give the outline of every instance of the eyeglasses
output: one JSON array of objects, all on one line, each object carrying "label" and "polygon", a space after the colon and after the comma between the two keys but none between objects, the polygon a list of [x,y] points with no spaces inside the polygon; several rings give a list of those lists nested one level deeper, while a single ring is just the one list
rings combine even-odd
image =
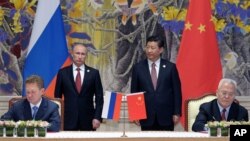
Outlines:
[{"label": "eyeglasses", "polygon": [[232,97],[236,94],[232,92],[228,92],[226,91],[220,90],[220,92],[222,95],[223,96],[224,96]]}]

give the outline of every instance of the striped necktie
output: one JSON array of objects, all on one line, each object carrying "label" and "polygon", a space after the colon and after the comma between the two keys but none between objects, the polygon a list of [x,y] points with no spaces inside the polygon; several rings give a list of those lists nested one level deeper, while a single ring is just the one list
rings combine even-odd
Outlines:
[{"label": "striped necktie", "polygon": [[223,109],[221,113],[221,117],[223,121],[224,119],[226,122],[226,109]]}]

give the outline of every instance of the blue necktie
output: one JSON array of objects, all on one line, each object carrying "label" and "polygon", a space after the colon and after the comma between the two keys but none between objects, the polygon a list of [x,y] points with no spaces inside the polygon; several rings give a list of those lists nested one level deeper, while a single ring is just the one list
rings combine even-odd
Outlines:
[{"label": "blue necktie", "polygon": [[39,107],[35,106],[31,109],[33,109],[33,113],[32,117],[34,120],[37,113],[38,109],[38,108]]}]

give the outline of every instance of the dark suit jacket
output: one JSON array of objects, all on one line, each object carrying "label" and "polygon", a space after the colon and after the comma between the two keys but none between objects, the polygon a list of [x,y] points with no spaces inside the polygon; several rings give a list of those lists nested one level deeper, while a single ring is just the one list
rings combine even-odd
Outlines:
[{"label": "dark suit jacket", "polygon": [[[215,99],[210,102],[205,103],[201,105],[200,104],[199,112],[193,125],[192,128],[193,131],[204,131],[204,127],[207,122],[210,121],[220,121],[222,120],[220,111],[217,103],[217,99]],[[234,102],[233,102],[229,111],[227,121],[248,121],[248,112],[245,108],[238,104]]]},{"label": "dark suit jacket", "polygon": [[[61,122],[59,113],[58,108],[59,108],[58,105],[51,101],[45,98],[42,98],[42,101],[40,105],[36,115],[35,120],[41,120],[49,122],[51,126],[48,129],[48,131],[58,132],[60,130],[60,126]],[[8,112],[4,114],[1,118],[3,120],[12,120],[17,121],[22,120],[26,121],[29,120],[33,120],[32,116],[31,112],[32,113],[31,109],[30,104],[27,99],[22,99],[22,100],[15,102]]]},{"label": "dark suit jacket", "polygon": [[161,126],[173,126],[173,115],[181,115],[182,96],[181,95],[181,85],[177,69],[176,70],[176,65],[166,60],[162,59],[160,61],[159,76],[158,74],[157,86],[156,90],[154,90],[147,59],[140,62],[133,67],[132,73],[131,88],[131,92],[145,92],[145,99],[147,118],[148,119],[140,120],[141,126],[151,126],[155,120],[156,117],[158,122]]},{"label": "dark suit jacket", "polygon": [[[61,97],[64,96],[64,103],[65,108],[64,115],[64,129],[67,130],[76,130],[77,127],[79,131],[80,130],[93,130],[92,127],[92,121],[93,119],[97,119],[101,121],[101,116],[103,105],[103,90],[101,81],[99,71],[86,65],[85,66],[85,73],[83,82],[80,94],[77,92],[76,86],[74,81],[73,70],[73,66],[71,65],[64,68],[60,69],[57,75],[57,78],[55,90],[55,97],[63,98]],[[95,95],[95,99],[93,102],[93,99]],[[95,104],[94,103],[95,100]]]}]

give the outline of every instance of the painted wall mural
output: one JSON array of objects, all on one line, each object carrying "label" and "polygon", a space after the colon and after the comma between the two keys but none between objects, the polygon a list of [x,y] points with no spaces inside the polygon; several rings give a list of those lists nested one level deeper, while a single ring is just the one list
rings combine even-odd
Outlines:
[{"label": "painted wall mural", "polygon": [[[89,55],[86,62],[88,65],[99,69],[101,74],[104,90],[110,90],[122,92],[129,92],[130,86],[130,76],[132,65],[146,57],[143,51],[147,37],[153,34],[157,34],[161,36],[165,39],[165,49],[162,57],[175,62],[179,47],[187,10],[188,0],[61,0],[61,5],[69,51],[72,42],[80,42],[85,44],[89,50]],[[213,12],[213,22],[215,23],[223,68],[224,76],[235,79],[238,83],[238,95],[250,96],[250,0],[211,0]],[[0,95],[21,95],[22,87],[22,69],[30,37],[37,4],[37,0],[1,0],[0,5]]]}]

